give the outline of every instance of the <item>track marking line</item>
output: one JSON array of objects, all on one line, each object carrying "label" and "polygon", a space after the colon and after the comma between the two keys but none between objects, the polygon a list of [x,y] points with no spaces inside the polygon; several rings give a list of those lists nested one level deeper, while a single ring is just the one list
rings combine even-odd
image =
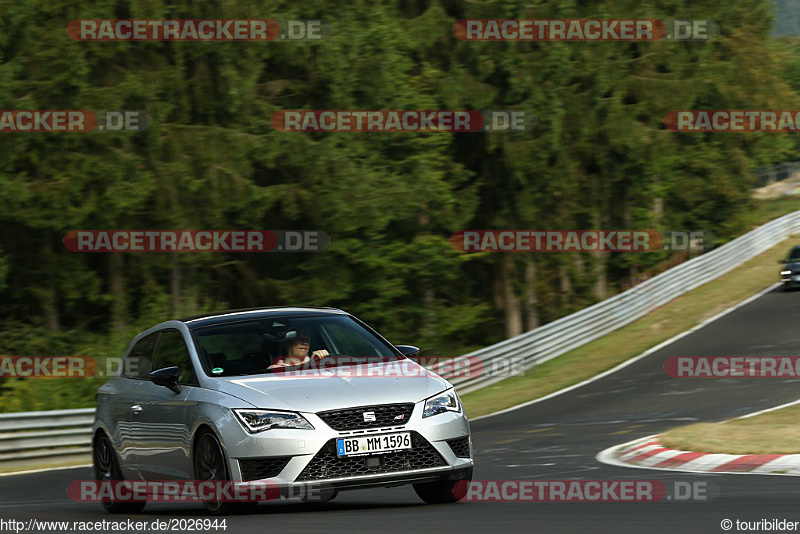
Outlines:
[{"label": "track marking line", "polygon": [[738,417],[733,419],[742,419],[751,417],[759,415],[784,408],[800,404],[800,399],[795,401],[794,401],[773,407],[765,409]]},{"label": "track marking line", "polygon": [[546,432],[554,430],[552,427],[547,427],[549,428],[544,428],[532,430],[528,430],[524,432],[530,434],[537,433]]},{"label": "track marking line", "polygon": [[83,465],[70,466],[51,468],[43,468],[30,470],[20,471],[5,473],[0,473],[0,477],[6,477],[18,475],[33,474],[38,473],[72,469],[92,467],[92,464],[85,464]]}]

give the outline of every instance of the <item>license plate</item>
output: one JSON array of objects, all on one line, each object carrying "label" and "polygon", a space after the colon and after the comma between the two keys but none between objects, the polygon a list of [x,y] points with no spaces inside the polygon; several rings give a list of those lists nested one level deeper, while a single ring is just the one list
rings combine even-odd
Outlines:
[{"label": "license plate", "polygon": [[337,439],[337,452],[338,456],[351,456],[376,454],[411,449],[411,437],[409,431],[404,433],[388,434]]}]

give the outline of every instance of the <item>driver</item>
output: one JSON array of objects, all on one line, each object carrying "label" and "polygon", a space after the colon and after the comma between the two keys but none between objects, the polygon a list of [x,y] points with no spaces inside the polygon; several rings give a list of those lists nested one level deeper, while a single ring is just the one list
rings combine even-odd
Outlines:
[{"label": "driver", "polygon": [[301,329],[294,332],[288,332],[282,344],[285,355],[280,356],[273,361],[268,369],[291,366],[291,367],[303,365],[313,361],[318,361],[330,355],[327,350],[316,350],[309,357],[310,343],[310,335],[307,329]]}]

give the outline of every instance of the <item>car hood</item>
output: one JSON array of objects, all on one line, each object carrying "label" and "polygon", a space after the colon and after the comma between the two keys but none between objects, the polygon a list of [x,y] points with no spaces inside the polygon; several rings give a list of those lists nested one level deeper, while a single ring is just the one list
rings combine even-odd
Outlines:
[{"label": "car hood", "polygon": [[800,261],[791,261],[793,262],[789,262],[785,263],[781,270],[800,270]]},{"label": "car hood", "polygon": [[317,412],[348,407],[421,401],[452,386],[446,380],[414,363],[403,362],[403,369],[408,370],[412,364],[420,369],[418,373],[398,372],[397,361],[349,366],[325,370],[312,370],[282,375],[265,374],[261,375],[210,378],[202,386],[232,395],[260,408],[312,412]]}]

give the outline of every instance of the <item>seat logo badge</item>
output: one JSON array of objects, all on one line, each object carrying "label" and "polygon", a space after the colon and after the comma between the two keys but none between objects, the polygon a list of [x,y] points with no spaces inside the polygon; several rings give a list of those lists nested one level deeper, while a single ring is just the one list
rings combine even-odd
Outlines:
[{"label": "seat logo badge", "polygon": [[376,417],[374,412],[370,411],[366,412],[363,412],[363,416],[364,422],[374,422],[376,421]]}]

